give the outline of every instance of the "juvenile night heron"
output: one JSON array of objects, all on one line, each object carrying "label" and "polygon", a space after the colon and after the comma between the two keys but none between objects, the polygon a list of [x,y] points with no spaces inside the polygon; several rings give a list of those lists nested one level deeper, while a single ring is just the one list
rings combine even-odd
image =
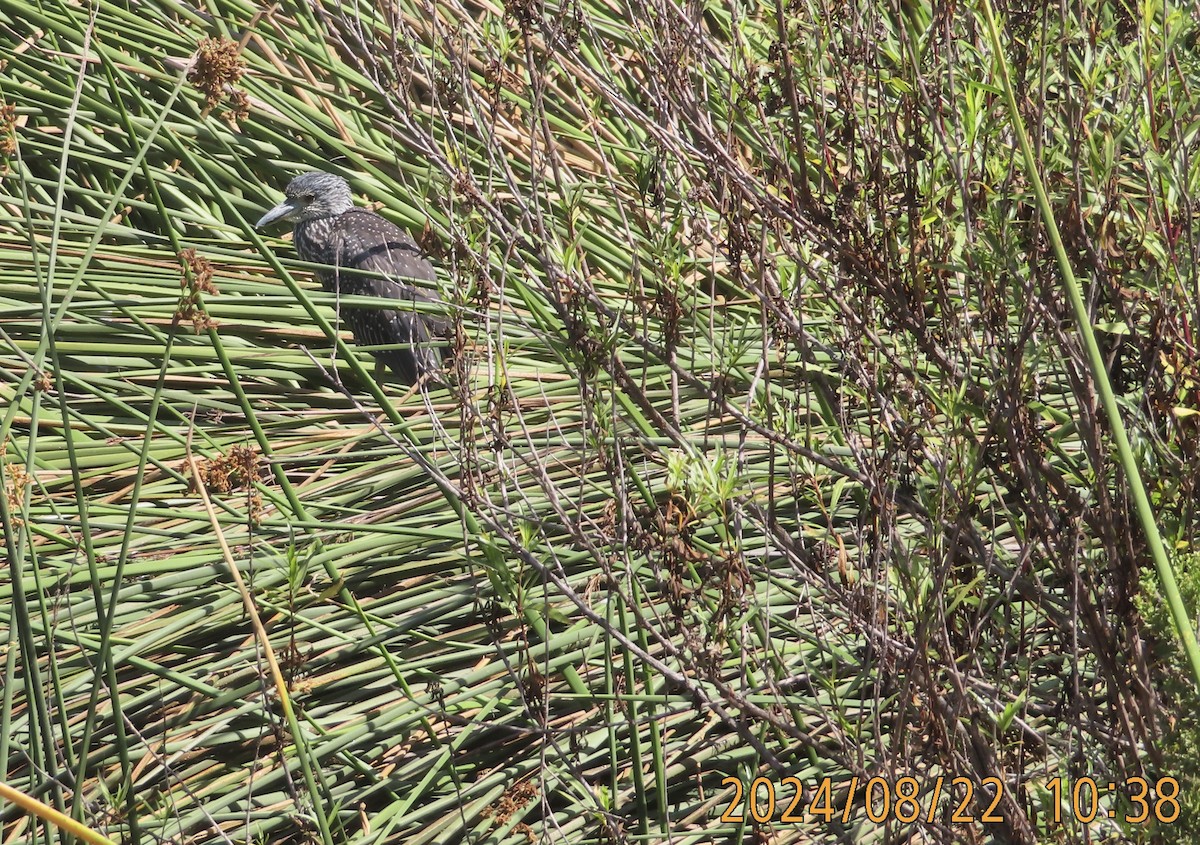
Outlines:
[{"label": "juvenile night heron", "polygon": [[[420,253],[410,234],[373,212],[354,206],[348,183],[339,176],[322,172],[310,172],[294,177],[285,189],[285,200],[265,214],[256,224],[258,230],[282,219],[293,223],[293,243],[301,260],[327,265],[316,274],[325,291],[337,294],[362,295],[419,302],[438,302],[437,296],[412,285],[411,280],[435,282],[435,269]],[[441,361],[445,353],[447,321],[432,314],[417,311],[344,306],[342,316],[359,345],[396,345],[394,349],[373,352],[377,359],[390,368],[402,382],[412,385],[427,376],[441,382]]]}]

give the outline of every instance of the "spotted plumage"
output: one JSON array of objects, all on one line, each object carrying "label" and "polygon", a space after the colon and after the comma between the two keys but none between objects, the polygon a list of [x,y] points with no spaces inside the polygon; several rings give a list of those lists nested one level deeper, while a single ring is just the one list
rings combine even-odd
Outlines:
[{"label": "spotted plumage", "polygon": [[[312,171],[296,177],[287,185],[285,201],[265,214],[255,226],[260,229],[281,219],[293,222],[293,241],[300,259],[327,266],[316,273],[324,290],[341,295],[361,295],[416,302],[439,302],[436,296],[411,284],[410,280],[435,282],[435,269],[420,253],[410,234],[373,212],[354,207],[350,189],[340,176]],[[350,328],[357,343],[371,346],[396,345],[396,349],[375,351],[374,355],[391,369],[402,382],[412,385],[424,376],[440,382],[448,321],[420,311],[340,306],[341,318]]]}]

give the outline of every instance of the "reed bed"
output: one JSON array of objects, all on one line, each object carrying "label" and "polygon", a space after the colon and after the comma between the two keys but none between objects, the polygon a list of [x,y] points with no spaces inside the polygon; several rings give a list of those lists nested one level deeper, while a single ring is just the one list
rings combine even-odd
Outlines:
[{"label": "reed bed", "polygon": [[[997,8],[1003,50],[992,48],[984,6],[587,0],[486,2],[29,4],[0,0],[0,475],[3,782],[114,841],[133,843],[1097,842],[1175,840],[1196,826],[1197,691],[1175,607],[1196,608],[1196,247],[1196,25],[1183,10],[1151,4]],[[457,329],[453,384],[415,393],[381,382],[288,242],[251,227],[294,173],[319,167],[345,175],[360,201],[409,229],[442,270],[438,287]],[[1109,380],[1155,519],[1138,523],[1096,384]],[[1047,232],[1055,227],[1078,277],[1106,370],[1091,369]],[[0,803],[4,842],[67,842],[70,832]],[[1072,785],[1089,776],[1101,786],[1094,819],[1070,802]],[[1003,79],[1008,78],[1036,163],[1026,170]],[[1118,788],[1136,777],[1153,785],[1150,819]],[[883,778],[892,810],[863,805],[863,788]],[[917,818],[901,813],[898,779],[916,784]],[[1148,537],[1170,558],[1156,572]]]}]

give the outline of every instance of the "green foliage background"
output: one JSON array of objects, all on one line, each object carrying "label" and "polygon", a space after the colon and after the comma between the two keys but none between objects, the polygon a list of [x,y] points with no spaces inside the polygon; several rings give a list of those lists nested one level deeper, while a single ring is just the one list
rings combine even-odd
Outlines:
[{"label": "green foliage background", "polygon": [[[1007,62],[1072,261],[1081,279],[1168,546],[1190,558],[1197,531],[1196,211],[1197,32],[1185,9],[1151,3],[1000,8],[1007,52],[993,55],[976,5],[669,2],[658,0],[479,3],[0,3],[0,153],[0,479],[3,780],[122,842],[1033,842],[1164,841],[1195,826],[1194,702],[1159,601],[999,90],[995,63]],[[346,175],[360,200],[413,231],[443,271],[439,289],[459,327],[456,386],[419,395],[378,384],[290,245],[250,228],[293,173],[317,167]],[[1137,806],[1105,788],[1094,821],[1051,801],[1050,780],[1162,784],[1150,803],[1169,824],[1124,822]],[[918,820],[870,819],[860,791],[870,777],[918,784]],[[63,835],[6,805],[0,811],[5,841],[56,842]],[[730,802],[759,775],[779,799],[767,822]],[[797,781],[806,789],[801,824],[780,821]],[[809,804],[824,778],[835,813],[824,819]]]}]

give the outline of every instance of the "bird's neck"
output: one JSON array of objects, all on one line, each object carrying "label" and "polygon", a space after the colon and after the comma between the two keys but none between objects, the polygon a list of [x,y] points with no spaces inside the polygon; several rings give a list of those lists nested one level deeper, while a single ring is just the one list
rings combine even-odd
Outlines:
[{"label": "bird's neck", "polygon": [[325,263],[332,263],[334,256],[328,253],[328,246],[331,241],[329,234],[338,215],[331,214],[297,221],[293,228],[293,243],[300,258],[306,261]]}]

